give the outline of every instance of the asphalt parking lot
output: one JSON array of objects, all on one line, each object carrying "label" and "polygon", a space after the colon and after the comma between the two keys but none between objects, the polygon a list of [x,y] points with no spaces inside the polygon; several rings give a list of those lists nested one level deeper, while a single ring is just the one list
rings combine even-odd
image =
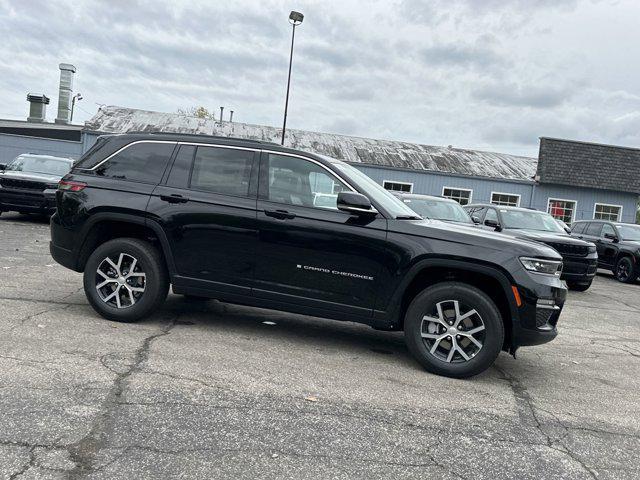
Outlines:
[{"label": "asphalt parking lot", "polygon": [[81,276],[54,263],[48,252],[48,224],[42,219],[4,213],[0,220],[0,478],[378,478],[567,478],[640,479],[640,284],[624,285],[601,273],[587,293],[572,293],[560,321],[558,340],[538,348],[520,349],[517,360],[502,353],[493,369],[464,382],[426,374],[410,356],[400,334],[379,333],[365,326],[211,302],[190,302],[173,294],[156,316],[138,324],[118,324],[101,319],[89,306],[82,291]]}]

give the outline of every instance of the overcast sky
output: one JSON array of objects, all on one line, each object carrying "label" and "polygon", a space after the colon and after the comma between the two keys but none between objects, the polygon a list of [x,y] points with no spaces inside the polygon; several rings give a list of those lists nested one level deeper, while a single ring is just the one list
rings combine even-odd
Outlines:
[{"label": "overcast sky", "polygon": [[234,121],[280,126],[282,120],[291,29],[286,17],[293,8],[305,14],[304,24],[297,28],[288,125],[294,128],[537,156],[538,136],[552,136],[640,147],[640,3],[636,0],[523,0],[270,1],[196,0],[183,1],[137,0],[84,1],[76,0],[0,0],[0,118],[25,119],[28,111],[26,93],[46,93],[51,99],[47,117],[55,119],[57,104],[58,62],[76,65],[75,88],[85,98],[79,104],[73,121],[87,121],[102,104],[171,112],[199,104],[217,112],[220,105],[235,110]]}]

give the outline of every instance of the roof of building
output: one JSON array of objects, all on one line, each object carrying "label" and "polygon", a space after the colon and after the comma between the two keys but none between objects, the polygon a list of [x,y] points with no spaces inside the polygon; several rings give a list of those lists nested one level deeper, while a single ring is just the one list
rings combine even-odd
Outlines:
[{"label": "roof of building", "polygon": [[[523,181],[531,181],[536,171],[537,159],[528,157],[448,147],[433,146],[396,141],[381,140],[292,129],[287,129],[285,146],[328,156],[348,162],[395,168],[408,169]],[[113,106],[101,107],[95,116],[85,124],[85,128],[95,131],[118,133],[155,131],[215,135],[251,139],[279,143],[282,132],[281,128],[260,125],[205,119],[178,114],[149,111]]]},{"label": "roof of building", "polygon": [[540,142],[539,164],[536,173],[541,183],[547,183],[610,190],[640,194],[640,149],[553,138],[541,137]]}]

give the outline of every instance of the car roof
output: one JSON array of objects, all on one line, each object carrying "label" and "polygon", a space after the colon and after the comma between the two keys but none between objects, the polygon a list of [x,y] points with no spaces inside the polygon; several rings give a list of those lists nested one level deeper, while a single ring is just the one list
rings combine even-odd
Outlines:
[{"label": "car roof", "polygon": [[129,132],[122,134],[118,134],[104,135],[104,137],[116,137],[123,140],[139,141],[142,140],[162,140],[178,142],[182,141],[187,142],[194,142],[206,144],[213,144],[235,146],[260,149],[305,156],[324,163],[345,163],[340,160],[306,151],[286,147],[273,142],[246,138],[185,133],[163,132]]},{"label": "car roof", "polygon": [[508,206],[484,203],[476,203],[474,204],[469,204],[464,206],[465,208],[480,207],[491,207],[496,208],[502,210],[510,210],[515,211],[530,212],[547,213],[533,208]]},{"label": "car roof", "polygon": [[402,199],[406,198],[407,199],[428,199],[446,202],[451,203],[459,203],[454,200],[446,197],[430,195],[422,194],[407,193],[399,192],[391,192],[396,196]]}]

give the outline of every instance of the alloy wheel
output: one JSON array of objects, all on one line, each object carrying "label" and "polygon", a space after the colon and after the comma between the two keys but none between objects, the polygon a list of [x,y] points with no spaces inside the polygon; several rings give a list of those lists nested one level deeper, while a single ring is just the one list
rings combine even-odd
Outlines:
[{"label": "alloy wheel", "polygon": [[628,261],[624,260],[619,261],[617,266],[616,275],[617,279],[624,282],[628,280],[630,276],[631,272],[631,266]]},{"label": "alloy wheel", "polygon": [[109,256],[103,259],[98,266],[96,271],[95,286],[101,300],[105,303],[119,309],[128,308],[136,304],[140,299],[144,293],[146,285],[146,275],[140,266],[137,259],[130,254],[120,253],[117,258]]},{"label": "alloy wheel", "polygon": [[421,325],[421,337],[430,354],[447,363],[464,363],[476,356],[483,346],[485,331],[485,325],[479,313],[474,309],[456,300],[447,300],[436,303],[433,311],[423,317]]}]

